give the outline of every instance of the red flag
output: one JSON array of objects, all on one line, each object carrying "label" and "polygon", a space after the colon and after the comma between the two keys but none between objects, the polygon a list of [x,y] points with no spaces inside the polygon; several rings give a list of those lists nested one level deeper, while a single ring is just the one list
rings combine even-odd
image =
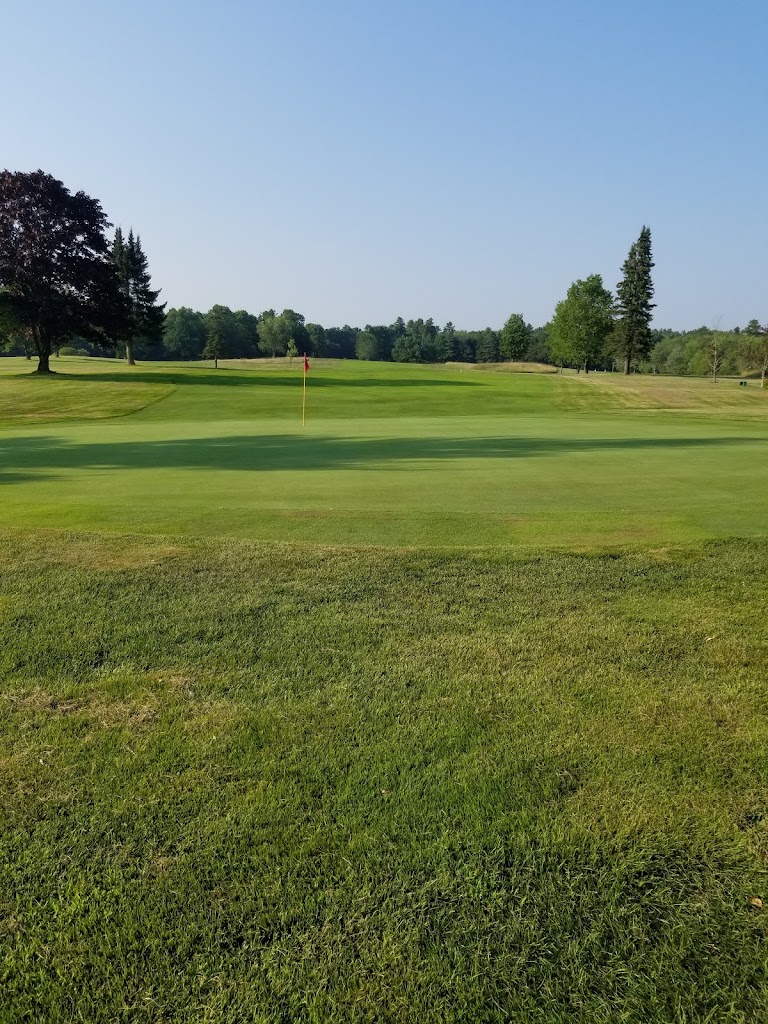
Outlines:
[{"label": "red flag", "polygon": [[306,373],[309,371],[310,367],[306,353],[304,356],[304,373]]}]

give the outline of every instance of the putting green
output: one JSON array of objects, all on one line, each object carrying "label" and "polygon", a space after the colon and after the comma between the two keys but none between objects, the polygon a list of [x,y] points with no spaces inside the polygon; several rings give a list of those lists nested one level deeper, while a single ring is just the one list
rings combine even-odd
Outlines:
[{"label": "putting green", "polygon": [[0,362],[0,527],[42,527],[181,535],[215,535],[334,544],[459,547],[522,545],[610,546],[628,543],[663,544],[715,537],[756,535],[768,533],[768,394],[736,383],[593,375],[522,374],[463,369],[318,360],[308,377],[307,427],[301,427],[301,370],[298,364],[226,364],[222,369],[154,363],[131,369],[113,360],[62,359],[56,379],[36,379],[22,359]]}]

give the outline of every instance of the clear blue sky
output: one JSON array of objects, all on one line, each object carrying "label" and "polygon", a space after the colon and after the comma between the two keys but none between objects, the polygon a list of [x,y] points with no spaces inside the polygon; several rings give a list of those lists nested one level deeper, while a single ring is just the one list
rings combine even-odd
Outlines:
[{"label": "clear blue sky", "polygon": [[763,0],[537,0],[252,0],[131,0],[29,0],[2,6],[4,104],[0,134],[0,164],[14,170],[43,169],[100,199],[112,222],[140,231],[155,280],[169,304],[206,309],[215,302],[252,310],[291,307],[328,326],[427,316],[462,327],[499,326],[512,310],[541,325],[574,279],[596,272],[614,289],[627,251],[644,223],[652,228],[656,262],[657,326],[693,327],[721,316],[724,327],[768,318],[768,70],[768,4]]}]

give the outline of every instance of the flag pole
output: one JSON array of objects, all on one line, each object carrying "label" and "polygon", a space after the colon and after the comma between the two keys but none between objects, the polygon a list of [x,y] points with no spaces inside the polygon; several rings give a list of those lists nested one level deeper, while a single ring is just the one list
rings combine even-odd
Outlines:
[{"label": "flag pole", "polygon": [[306,353],[304,353],[303,380],[303,388],[302,411],[302,427],[306,426],[305,425],[306,394],[307,361],[306,358]]}]

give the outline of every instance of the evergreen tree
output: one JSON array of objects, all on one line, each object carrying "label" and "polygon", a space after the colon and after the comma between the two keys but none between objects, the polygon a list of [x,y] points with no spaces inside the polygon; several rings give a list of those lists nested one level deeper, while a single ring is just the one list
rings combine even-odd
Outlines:
[{"label": "evergreen tree", "polygon": [[500,361],[499,340],[497,332],[490,328],[487,328],[478,335],[476,350],[476,362],[496,363]]},{"label": "evergreen tree", "polygon": [[218,359],[232,356],[231,347],[234,331],[233,315],[230,308],[218,304],[213,306],[205,316],[207,335],[206,343],[202,354],[203,358],[214,360],[214,367],[218,370]]},{"label": "evergreen tree", "polygon": [[147,259],[143,251],[140,238],[130,230],[126,242],[121,229],[117,227],[113,247],[113,258],[121,288],[130,308],[130,326],[125,343],[127,363],[135,366],[135,347],[140,341],[161,343],[165,314],[165,303],[158,303],[159,290],[152,289]]},{"label": "evergreen tree", "polygon": [[637,241],[632,246],[622,269],[623,277],[617,288],[617,311],[619,318],[614,333],[614,347],[624,360],[624,373],[630,374],[634,358],[647,358],[653,343],[653,338],[650,325],[655,304],[651,302],[654,292],[651,271],[655,264],[652,259],[650,229],[644,226]]},{"label": "evergreen tree", "polygon": [[[392,360],[400,362],[438,362],[442,355],[442,348],[438,339],[438,331],[432,318],[425,320],[420,318],[416,320],[409,320],[405,326],[404,333],[398,335],[395,339],[392,350]],[[394,332],[398,330],[398,321],[393,327]]]},{"label": "evergreen tree", "polygon": [[440,335],[440,340],[442,352],[442,361],[447,362],[453,362],[458,360],[459,354],[459,347],[454,326],[452,322],[448,322],[444,327]]},{"label": "evergreen tree", "polygon": [[396,340],[404,335],[406,330],[406,325],[402,317],[398,317],[391,328],[394,340]]}]

